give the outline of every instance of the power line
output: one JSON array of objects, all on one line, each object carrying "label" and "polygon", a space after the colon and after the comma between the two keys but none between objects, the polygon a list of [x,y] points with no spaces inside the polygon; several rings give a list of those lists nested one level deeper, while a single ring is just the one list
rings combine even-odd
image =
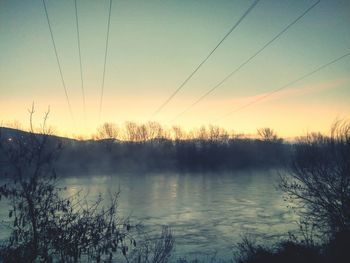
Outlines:
[{"label": "power line", "polygon": [[109,40],[110,24],[111,14],[112,4],[112,0],[110,0],[109,9],[108,23],[107,28],[107,32],[105,50],[104,63],[102,81],[100,98],[99,111],[99,121],[101,118],[102,106],[103,100],[104,88],[105,78],[106,66],[108,47]]},{"label": "power line", "polygon": [[62,82],[63,90],[64,88],[65,95],[67,102],[69,110],[71,117],[73,120],[74,122],[74,117],[73,115],[71,106],[67,90],[66,85],[64,80],[61,66],[57,50],[54,38],[53,33],[51,26],[47,9],[46,5],[45,0],[42,0],[43,5],[45,12],[48,25],[50,33],[54,51],[59,70],[60,77]]},{"label": "power line", "polygon": [[252,4],[239,19],[227,33],[214,48],[205,58],[195,69],[181,84],[160,106],[153,114],[152,117],[153,117],[161,111],[173,98],[187,83],[195,74],[210,57],[225,40],[239,25],[244,19],[252,10],[257,4],[260,0],[255,0]]},{"label": "power line", "polygon": [[86,104],[84,86],[83,76],[82,61],[81,53],[80,38],[79,24],[78,13],[77,4],[77,0],[74,1],[75,5],[75,14],[76,22],[77,36],[77,40],[79,55],[80,73],[81,82],[81,86],[83,102],[84,117],[86,120]]},{"label": "power line", "polygon": [[250,102],[245,104],[238,108],[232,111],[231,111],[215,121],[216,122],[227,117],[228,116],[232,114],[240,111],[254,104],[259,102],[276,93],[300,81],[308,77],[337,62],[345,58],[350,55],[350,52],[347,53],[328,62],[307,73],[296,79],[288,83],[277,89],[273,90],[262,96]]},{"label": "power line", "polygon": [[193,103],[183,111],[175,117],[172,121],[174,121],[184,114],[196,105],[215,90],[221,86],[230,78],[235,74],[247,64],[257,56],[265,49],[269,46],[276,40],[289,30],[289,29],[301,19],[310,11],[317,5],[321,2],[319,0],[318,1],[308,8],[299,16],[293,21],[290,23],[281,31],[257,51],[245,61],[241,64],[234,70],[230,73],[222,80],[212,88],[205,93],[201,96]]}]

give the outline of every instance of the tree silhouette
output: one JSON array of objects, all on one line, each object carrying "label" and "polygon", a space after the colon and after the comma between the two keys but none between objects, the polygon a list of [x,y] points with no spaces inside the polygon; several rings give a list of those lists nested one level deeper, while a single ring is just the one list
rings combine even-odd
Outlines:
[{"label": "tree silhouette", "polygon": [[287,196],[299,210],[303,217],[307,217],[309,221],[321,232],[332,236],[338,233],[350,230],[350,123],[337,122],[333,125],[330,137],[319,134],[310,134],[303,138],[300,138],[298,142],[295,146],[295,152],[291,169],[292,171],[291,176],[283,176],[281,186]]},{"label": "tree silhouette", "polygon": [[261,138],[262,139],[266,141],[276,141],[278,139],[277,135],[273,129],[269,128],[261,128],[257,129],[257,131],[258,134]]}]

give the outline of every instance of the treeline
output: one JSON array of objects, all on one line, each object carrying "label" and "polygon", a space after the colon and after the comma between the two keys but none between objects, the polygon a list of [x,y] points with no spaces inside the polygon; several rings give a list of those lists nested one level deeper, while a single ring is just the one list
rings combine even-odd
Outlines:
[{"label": "treeline", "polygon": [[257,139],[251,139],[240,136],[236,136],[219,127],[213,126],[204,127],[187,132],[177,126],[167,130],[157,123],[153,122],[139,125],[128,121],[122,130],[116,124],[106,123],[99,128],[94,140],[82,141],[72,141],[66,143],[58,164],[59,171],[67,173],[72,171],[83,172],[145,171],[170,171],[211,172],[227,170],[272,168],[284,166],[288,162],[290,150],[290,146],[277,137],[273,130],[268,128],[259,129]]},{"label": "treeline", "polygon": [[76,142],[65,147],[58,162],[58,167],[62,172],[75,171],[80,170],[84,172],[143,171],[160,171],[169,170],[192,171],[210,171],[244,169],[250,168],[254,169],[280,167],[288,162],[289,150],[289,145],[278,142],[244,139],[229,139],[226,141],[214,141],[198,140],[175,141],[165,140],[149,141],[141,143],[137,142],[104,141]]},{"label": "treeline", "polygon": [[[101,140],[108,139],[125,141],[130,142],[143,142],[151,140],[157,140],[162,139],[178,141],[179,140],[208,140],[213,141],[240,138],[248,138],[248,135],[242,134],[238,134],[233,131],[229,131],[219,126],[213,125],[203,126],[189,130],[185,130],[180,126],[175,125],[170,127],[164,127],[159,122],[150,121],[146,123],[126,122],[122,125],[114,124],[116,123],[106,122],[98,128],[96,133],[92,135],[92,140]],[[262,128],[258,129],[255,137],[265,140],[279,140],[276,134],[271,128]],[[76,139],[82,139],[81,137]]]},{"label": "treeline", "polygon": [[[239,136],[229,132],[222,128],[212,125],[187,132],[177,125],[169,129],[163,128],[159,123],[151,122],[144,124],[138,124],[131,122],[126,122],[123,128],[111,123],[106,123],[101,126],[91,140],[77,140],[51,136],[49,141],[53,143],[59,141],[62,147],[60,154],[56,162],[56,167],[59,172],[64,174],[75,173],[99,173],[128,172],[157,172],[161,171],[206,172],[226,171],[242,169],[248,169],[275,168],[283,166],[288,163],[291,145],[282,141],[272,129],[266,128],[258,129],[256,138],[249,138],[241,135]],[[2,128],[3,138],[11,141],[11,137],[26,136],[26,133],[13,129]]]}]

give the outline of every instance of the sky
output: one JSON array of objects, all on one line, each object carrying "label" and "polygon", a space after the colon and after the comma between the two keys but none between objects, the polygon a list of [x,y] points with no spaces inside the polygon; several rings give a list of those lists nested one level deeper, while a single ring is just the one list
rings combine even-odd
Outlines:
[{"label": "sky", "polygon": [[77,0],[84,87],[86,102],[86,112],[83,106],[74,0],[45,0],[69,99],[72,106],[72,117],[70,113],[61,80],[42,0],[0,0],[0,121],[4,126],[15,121],[28,125],[28,110],[34,101],[36,111],[34,120],[39,124],[45,111],[50,107],[49,123],[60,136],[91,135],[104,121],[122,123],[126,121],[144,122],[157,121],[166,126],[180,125],[187,129],[201,125],[214,124],[239,133],[254,134],[259,127],[271,127],[282,137],[292,137],[314,131],[327,132],[335,119],[350,119],[350,56],[270,96],[239,111],[235,110],[283,86],[326,63],[350,51],[350,0],[323,0],[298,22],[221,86],[184,114],[174,120],[175,117],[245,61],[316,1],[312,0],[261,0],[188,82],[164,108],[155,115],[153,114],[194,70],[252,4],[252,0],[112,0],[112,6],[102,109],[99,117],[99,106],[102,83],[109,8],[109,0]]}]

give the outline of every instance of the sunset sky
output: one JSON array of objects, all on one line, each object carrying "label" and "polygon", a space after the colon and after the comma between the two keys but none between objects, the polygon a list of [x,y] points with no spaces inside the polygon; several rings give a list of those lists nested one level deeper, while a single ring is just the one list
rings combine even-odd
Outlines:
[{"label": "sunset sky", "polygon": [[240,71],[198,104],[174,121],[175,117],[234,70],[313,4],[317,0],[261,0],[198,71],[193,77],[159,113],[153,114],[203,60],[251,5],[252,0],[113,0],[112,5],[104,91],[101,118],[99,118],[99,106],[107,31],[109,0],[77,0],[84,86],[86,98],[86,117],[84,115],[81,85],[74,0],[45,0],[69,98],[72,107],[73,119],[70,114],[61,81],[42,0],[0,0],[0,121],[5,125],[16,120],[26,125],[28,121],[28,108],[35,102],[38,122],[49,105],[51,110],[49,122],[61,136],[87,135],[95,132],[97,126],[106,121],[121,123],[128,121],[145,122],[153,119],[167,126],[176,124],[188,128],[209,124],[215,124],[236,132],[253,133],[260,127],[271,127],[284,137],[300,135],[310,131],[326,132],[335,119],[350,119],[350,56],[250,106],[231,114],[227,114],[293,81],[350,51],[350,0],[323,0],[279,38],[243,67]]}]

